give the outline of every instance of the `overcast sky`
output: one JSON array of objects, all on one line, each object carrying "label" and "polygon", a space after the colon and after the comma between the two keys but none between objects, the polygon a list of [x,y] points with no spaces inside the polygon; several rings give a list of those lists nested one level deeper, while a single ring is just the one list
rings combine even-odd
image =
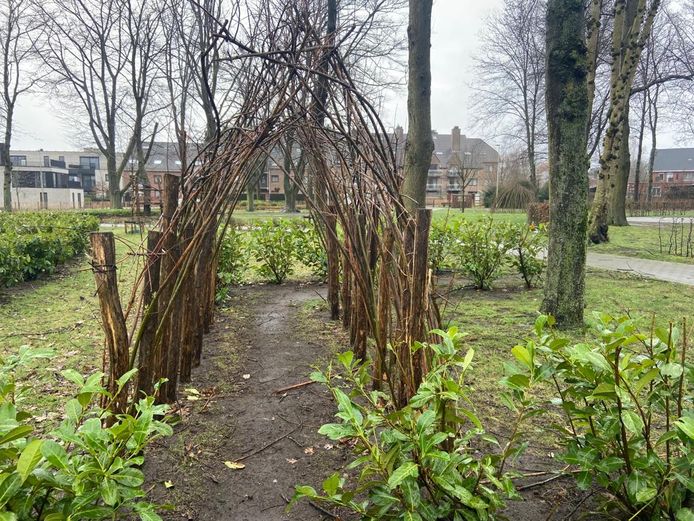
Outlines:
[{"label": "overcast sky", "polygon": [[[441,133],[449,133],[452,126],[459,125],[463,134],[474,135],[485,138],[493,145],[497,145],[493,136],[485,135],[484,128],[474,133],[470,129],[470,84],[475,80],[471,72],[473,55],[478,47],[478,38],[486,17],[501,5],[501,0],[434,0],[432,31],[432,127]],[[76,149],[76,140],[68,125],[55,115],[58,102],[36,95],[25,95],[18,104],[16,115],[16,130],[13,142],[13,149]],[[406,126],[406,96],[404,90],[401,95],[395,95],[387,104],[383,114],[384,122],[389,128],[399,124]],[[674,146],[674,135],[664,132],[658,139],[661,146]]]}]

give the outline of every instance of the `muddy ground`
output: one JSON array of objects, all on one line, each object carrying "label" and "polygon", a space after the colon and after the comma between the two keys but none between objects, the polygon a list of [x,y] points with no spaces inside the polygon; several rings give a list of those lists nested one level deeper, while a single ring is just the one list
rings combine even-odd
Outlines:
[{"label": "muddy ground", "polygon": [[[149,478],[154,502],[171,505],[162,517],[168,520],[242,521],[311,520],[331,519],[328,515],[304,501],[287,514],[284,510],[296,484],[310,484],[319,488],[323,479],[346,464],[350,455],[347,450],[317,434],[320,425],[333,421],[335,408],[327,391],[316,384],[278,393],[279,389],[307,381],[313,365],[323,365],[348,343],[339,324],[328,320],[323,298],[325,286],[291,283],[279,286],[263,285],[234,288],[227,305],[219,310],[213,330],[206,338],[202,364],[195,370],[192,383],[181,386],[181,419],[172,438],[156,444],[149,452],[145,471]],[[510,503],[505,515],[511,520],[534,521],[578,519],[586,515],[589,493],[577,491],[571,478],[563,478],[522,491],[526,501]],[[526,472],[556,470],[559,465],[548,456],[548,447],[532,447],[516,466]],[[521,480],[520,485],[530,485],[547,479],[547,474]],[[224,464],[242,459],[243,469],[231,469]]]}]

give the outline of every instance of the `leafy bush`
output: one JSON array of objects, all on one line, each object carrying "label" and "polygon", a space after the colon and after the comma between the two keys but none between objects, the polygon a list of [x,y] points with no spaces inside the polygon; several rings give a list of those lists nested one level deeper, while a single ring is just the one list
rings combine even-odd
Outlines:
[{"label": "leafy bush", "polygon": [[240,283],[241,281],[247,258],[245,248],[245,234],[236,226],[232,224],[226,228],[224,235],[219,238],[220,242],[217,272],[217,300],[223,300],[226,296],[230,285]]},{"label": "leafy bush", "polygon": [[577,478],[580,488],[588,488],[594,482],[608,491],[615,505],[623,510],[630,519],[687,521],[694,518],[691,503],[694,497],[694,366],[687,360],[686,343],[680,341],[680,332],[675,328],[657,328],[648,334],[640,333],[631,318],[597,314],[593,330],[598,339],[593,343],[573,344],[550,329],[553,319],[542,316],[536,323],[537,340],[514,348],[514,353],[521,363],[516,376],[537,375],[554,386],[567,423],[558,430],[563,449],[560,459],[579,468]]},{"label": "leafy bush", "polygon": [[[323,425],[318,432],[354,447],[356,458],[347,468],[360,470],[354,485],[345,477],[336,472],[323,482],[323,492],[319,493],[310,486],[298,486],[291,503],[304,498],[348,509],[366,520],[482,520],[493,519],[494,512],[503,506],[503,499],[517,497],[509,475],[502,472],[506,460],[517,453],[515,439],[508,443],[499,455],[483,454],[483,449],[498,442],[486,433],[474,412],[466,407],[469,402],[464,381],[474,355],[473,349],[461,355],[460,334],[453,328],[447,332],[437,331],[442,339],[441,343],[432,345],[416,345],[414,349],[426,349],[431,360],[430,369],[418,390],[406,407],[396,411],[387,393],[369,390],[371,382],[369,366],[355,360],[351,351],[340,355],[341,374],[337,374],[330,365],[325,372],[314,372],[311,378],[326,385],[333,395],[338,406],[337,423]],[[519,422],[527,418],[525,410],[517,416]],[[345,382],[351,390],[348,395],[342,389]]]},{"label": "leafy bush", "polygon": [[286,219],[275,219],[271,221],[264,221],[254,225],[250,233],[250,251],[258,262],[257,270],[262,276],[271,278],[275,283],[282,283],[293,271],[293,262],[297,256],[296,245],[296,236],[292,222]]},{"label": "leafy bush", "polygon": [[[48,436],[32,436],[31,415],[18,408],[17,393],[13,375],[17,367],[45,353],[27,347],[20,350],[19,354],[4,361],[0,367],[0,519],[19,521],[37,520],[46,521],[93,519],[124,519],[136,512],[142,520],[151,521],[160,519],[153,505],[144,500],[144,476],[140,468],[143,463],[142,450],[158,437],[171,435],[171,427],[161,420],[166,411],[166,406],[155,405],[152,397],[145,397],[136,405],[133,415],[125,414],[115,418],[96,404],[100,398],[113,399],[101,384],[103,375],[99,373],[85,379],[74,370],[63,371],[63,376],[78,386],[77,396],[66,403],[64,422]],[[133,371],[119,380],[119,390],[134,375]],[[105,427],[106,419],[111,426]]]},{"label": "leafy bush", "polygon": [[454,240],[454,235],[453,230],[447,222],[442,222],[434,221],[431,226],[429,237],[429,264],[431,269],[435,272],[439,272],[443,267],[447,265],[451,251],[451,246]]},{"label": "leafy bush", "polygon": [[456,239],[452,245],[452,253],[461,269],[473,279],[476,289],[490,289],[492,282],[498,278],[501,267],[510,247],[510,227],[504,223],[496,223],[490,218],[473,222],[465,220],[458,222],[454,231]]},{"label": "leafy bush", "polygon": [[520,225],[515,225],[510,227],[510,254],[508,257],[512,266],[516,268],[519,273],[523,278],[528,289],[532,288],[541,275],[544,268],[544,260],[539,257],[546,245],[546,237],[544,231],[544,226],[539,227]]},{"label": "leafy bush", "polygon": [[291,221],[295,234],[297,259],[311,270],[313,274],[321,278],[321,280],[327,280],[328,264],[327,253],[321,237],[314,222],[302,222],[296,219]]},{"label": "leafy bush", "polygon": [[88,233],[98,229],[99,222],[96,217],[75,213],[42,212],[32,213],[0,214],[0,285],[9,286],[25,280],[31,280],[44,273],[51,273],[57,265],[85,252],[88,246]]}]

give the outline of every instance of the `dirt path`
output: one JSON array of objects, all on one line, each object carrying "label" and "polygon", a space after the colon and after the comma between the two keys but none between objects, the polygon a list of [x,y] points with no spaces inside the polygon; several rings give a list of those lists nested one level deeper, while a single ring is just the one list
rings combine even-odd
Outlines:
[{"label": "dirt path", "polygon": [[[325,312],[315,307],[322,286],[288,284],[283,286],[259,286],[234,289],[231,308],[220,311],[213,332],[207,336],[203,363],[193,374],[192,391],[183,386],[181,401],[190,403],[174,436],[153,451],[146,469],[146,474],[155,478],[153,495],[157,502],[174,504],[175,510],[165,515],[166,519],[216,520],[235,521],[247,520],[324,519],[323,515],[306,503],[299,504],[289,515],[283,512],[296,484],[320,485],[320,481],[344,464],[345,453],[338,447],[329,445],[317,432],[319,426],[332,420],[335,408],[326,391],[315,384],[277,396],[272,391],[307,380],[312,364],[329,359],[344,337],[338,324],[324,325]],[[231,470],[223,462],[244,458],[245,469]]]}]

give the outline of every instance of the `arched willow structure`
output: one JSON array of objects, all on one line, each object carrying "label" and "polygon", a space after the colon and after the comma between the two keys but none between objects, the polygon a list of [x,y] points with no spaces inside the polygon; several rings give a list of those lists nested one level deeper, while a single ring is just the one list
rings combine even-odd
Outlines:
[{"label": "arched willow structure", "polygon": [[113,296],[110,266],[99,245],[109,239],[102,234],[93,236],[95,273],[103,290],[101,302],[107,340],[110,384],[115,388],[117,378],[132,367],[138,367],[137,391],[152,392],[154,382],[164,377],[169,381],[158,391],[161,401],[174,401],[178,382],[190,380],[192,367],[200,363],[204,335],[213,319],[218,237],[231,222],[233,211],[255,167],[289,133],[305,155],[308,175],[296,180],[319,227],[329,259],[328,299],[333,320],[341,315],[357,357],[374,359],[373,387],[390,391],[400,405],[414,393],[428,364],[423,350],[410,350],[415,341],[426,339],[426,332],[439,324],[427,262],[427,246],[430,212],[422,209],[415,216],[407,212],[399,190],[402,180],[391,141],[376,111],[355,83],[342,57],[336,36],[334,11],[328,10],[327,23],[299,8],[298,2],[286,1],[265,12],[256,33],[243,42],[222,22],[203,59],[213,50],[224,49],[228,61],[238,64],[239,97],[233,117],[218,121],[216,133],[182,178],[167,175],[164,188],[164,211],[155,231],[150,231],[143,255],[145,262],[124,315]]}]

